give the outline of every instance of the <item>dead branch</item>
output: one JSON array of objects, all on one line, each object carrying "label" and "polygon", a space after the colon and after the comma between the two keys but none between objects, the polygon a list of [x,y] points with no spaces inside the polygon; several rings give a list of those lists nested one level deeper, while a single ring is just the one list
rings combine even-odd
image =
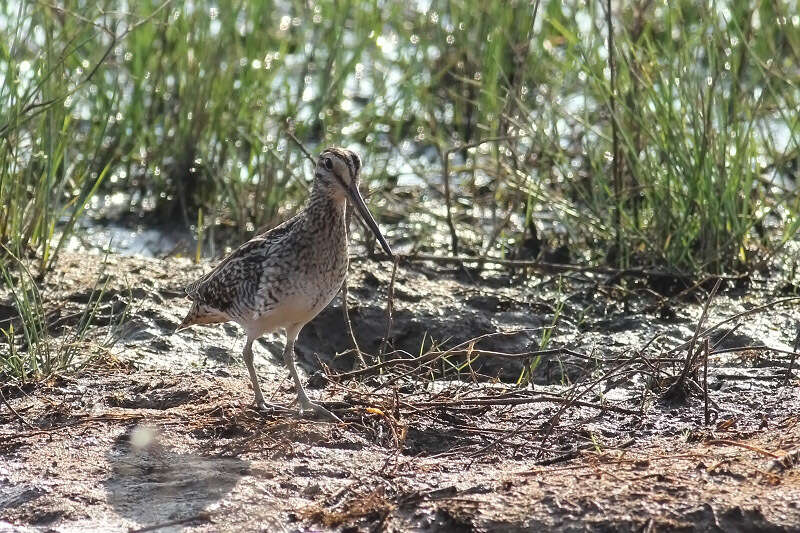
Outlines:
[{"label": "dead branch", "polygon": [[[747,316],[753,315],[765,310],[787,303],[800,301],[800,296],[793,296],[780,299],[752,308],[733,315],[717,323],[702,331],[699,335],[701,337],[709,334],[726,324]],[[671,354],[687,348],[692,342],[688,341],[665,352],[665,354]]]},{"label": "dead branch", "polygon": [[[615,279],[622,278],[637,278],[676,279],[688,281],[694,278],[690,273],[664,271],[649,267],[641,267],[621,269],[611,267],[555,263],[540,261],[496,258],[487,255],[481,256],[441,256],[430,254],[395,254],[399,261],[411,263],[418,262],[430,262],[438,264],[451,264],[463,267],[467,264],[476,264],[479,269],[488,263],[513,268],[531,269],[543,273],[589,273],[609,276]],[[727,281],[736,281],[746,278],[750,274],[745,273],[737,275],[717,276],[716,279]],[[374,255],[375,260],[392,260],[387,255],[379,253]]]},{"label": "dead branch", "polygon": [[797,331],[795,339],[793,346],[793,351],[796,352],[792,354],[792,357],[786,372],[786,375],[784,381],[784,385],[788,384],[789,379],[793,376],[793,368],[797,353],[798,349],[800,346],[800,322],[797,327]]},{"label": "dead branch", "polygon": [[[703,349],[703,345],[696,350],[695,347],[701,331],[704,322],[707,316],[709,307],[721,283],[721,279],[717,279],[704,305],[703,310],[699,319],[692,338],[688,343],[684,366],[681,373],[665,392],[664,396],[675,401],[683,401],[686,397],[685,384],[689,375],[694,369],[696,361]],[[708,354],[708,349],[706,344],[706,357]]]},{"label": "dead branch", "polygon": [[591,408],[603,411],[609,411],[631,415],[639,415],[638,411],[633,410],[609,404],[599,404],[555,396],[543,395],[535,397],[501,398],[482,398],[458,400],[422,402],[415,402],[414,405],[418,407],[441,408],[468,406],[513,406],[537,403],[552,403]]},{"label": "dead branch", "polygon": [[383,341],[379,350],[379,356],[383,356],[385,353],[388,345],[392,330],[394,318],[394,288],[398,262],[398,258],[394,259],[390,283],[387,292],[387,306],[386,311],[387,323],[386,332]]},{"label": "dead branch", "polygon": [[344,319],[350,338],[352,345],[357,357],[357,363],[362,368],[366,367],[366,362],[356,339],[349,313],[348,300],[348,287],[347,278],[346,275],[341,287],[342,304],[341,305]]},{"label": "dead branch", "polygon": [[[510,359],[516,359],[542,356],[567,355],[586,360],[603,362],[605,360],[562,347],[549,349],[515,353],[509,353],[469,348],[468,345],[491,335],[510,335],[523,332],[528,330],[521,330],[512,332],[498,332],[484,335],[464,342],[452,348],[445,350],[432,350],[420,356],[407,358],[390,359],[363,369],[331,375],[332,378],[353,378],[371,374],[392,367],[404,365],[419,367],[424,363],[432,363],[444,357],[470,354],[482,357],[492,357]],[[400,351],[394,351],[383,355],[391,355],[395,353],[407,353]]]},{"label": "dead branch", "polygon": [[30,423],[15,410],[7,400],[0,389],[0,398],[2,401],[16,417],[21,423],[29,429],[34,431],[38,429]]},{"label": "dead branch", "polygon": [[704,338],[704,349],[703,380],[704,406],[704,415],[705,425],[709,425],[710,421],[708,388],[708,363],[710,352],[708,336]]},{"label": "dead branch", "polygon": [[771,458],[780,459],[780,456],[774,453],[754,445],[742,442],[725,439],[716,439],[707,441],[706,444],[713,445],[723,445],[740,447],[760,454]]}]

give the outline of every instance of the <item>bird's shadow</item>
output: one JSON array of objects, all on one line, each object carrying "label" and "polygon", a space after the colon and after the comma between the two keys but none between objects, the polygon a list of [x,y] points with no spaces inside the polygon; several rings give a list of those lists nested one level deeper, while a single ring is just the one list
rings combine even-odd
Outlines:
[{"label": "bird's shadow", "polygon": [[180,452],[169,445],[155,428],[137,425],[129,428],[117,439],[107,453],[111,473],[104,483],[109,502],[118,514],[142,526],[149,526],[172,522],[177,524],[188,523],[202,515],[203,511],[229,493],[241,477],[249,473],[249,463],[238,458],[224,457],[210,457]]}]

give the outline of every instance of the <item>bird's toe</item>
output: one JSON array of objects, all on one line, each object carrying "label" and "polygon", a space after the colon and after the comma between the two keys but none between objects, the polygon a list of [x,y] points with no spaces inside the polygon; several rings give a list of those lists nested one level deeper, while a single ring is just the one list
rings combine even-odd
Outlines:
[{"label": "bird's toe", "polygon": [[277,404],[265,402],[264,400],[256,402],[255,406],[258,411],[264,413],[274,413],[278,412],[283,413],[290,411],[290,409],[284,406]]}]

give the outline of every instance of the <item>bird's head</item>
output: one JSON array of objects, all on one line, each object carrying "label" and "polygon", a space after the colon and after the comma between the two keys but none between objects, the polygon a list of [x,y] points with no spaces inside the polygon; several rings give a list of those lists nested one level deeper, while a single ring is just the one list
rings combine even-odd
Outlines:
[{"label": "bird's head", "polygon": [[366,225],[372,230],[382,247],[389,257],[393,258],[394,254],[380,231],[374,219],[367,208],[359,191],[358,186],[362,163],[360,157],[354,151],[336,147],[329,147],[322,152],[317,161],[314,174],[316,182],[331,194],[339,198],[345,199],[351,203]]},{"label": "bird's head", "polygon": [[[354,181],[357,186],[361,168],[361,158],[353,151],[335,147],[329,147],[322,152],[317,160],[315,170],[315,179],[322,185],[339,194],[346,195],[347,190]],[[344,188],[340,187],[344,184]]]}]

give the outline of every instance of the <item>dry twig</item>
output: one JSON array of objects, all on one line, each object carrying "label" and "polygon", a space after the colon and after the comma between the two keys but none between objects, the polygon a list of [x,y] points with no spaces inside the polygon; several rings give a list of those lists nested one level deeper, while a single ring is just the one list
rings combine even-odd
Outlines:
[{"label": "dry twig", "polygon": [[746,443],[727,439],[716,439],[707,441],[706,444],[713,445],[723,445],[741,447],[768,457],[779,459],[781,457],[776,454],[757,446]]},{"label": "dry twig", "polygon": [[392,330],[394,318],[394,288],[396,277],[398,262],[398,258],[394,259],[390,283],[387,292],[387,306],[386,310],[387,322],[387,326],[385,335],[379,351],[379,356],[383,356],[385,353],[388,345]]},{"label": "dry twig", "polygon": [[2,401],[16,417],[21,423],[29,429],[34,430],[34,431],[38,429],[30,423],[15,410],[7,400],[0,389],[0,398]]},{"label": "dry twig", "polygon": [[417,402],[413,404],[418,407],[424,407],[443,408],[465,406],[499,406],[503,405],[510,406],[522,405],[536,403],[552,403],[561,404],[569,407],[574,406],[585,407],[595,409],[602,411],[610,411],[622,414],[633,415],[639,415],[638,411],[633,410],[609,404],[598,404],[591,402],[582,401],[571,398],[565,398],[557,396],[542,395],[542,396],[510,398],[490,398],[492,397],[457,400]]},{"label": "dry twig", "polygon": [[793,346],[793,354],[786,372],[786,375],[784,381],[784,385],[788,384],[789,378],[790,380],[793,374],[793,369],[797,353],[800,346],[800,322],[797,326],[797,331],[795,339]]},{"label": "dry twig", "polygon": [[707,336],[704,340],[704,350],[703,381],[704,403],[704,415],[705,425],[709,425],[710,421],[708,387],[708,363],[710,350],[709,347],[709,340]]}]

